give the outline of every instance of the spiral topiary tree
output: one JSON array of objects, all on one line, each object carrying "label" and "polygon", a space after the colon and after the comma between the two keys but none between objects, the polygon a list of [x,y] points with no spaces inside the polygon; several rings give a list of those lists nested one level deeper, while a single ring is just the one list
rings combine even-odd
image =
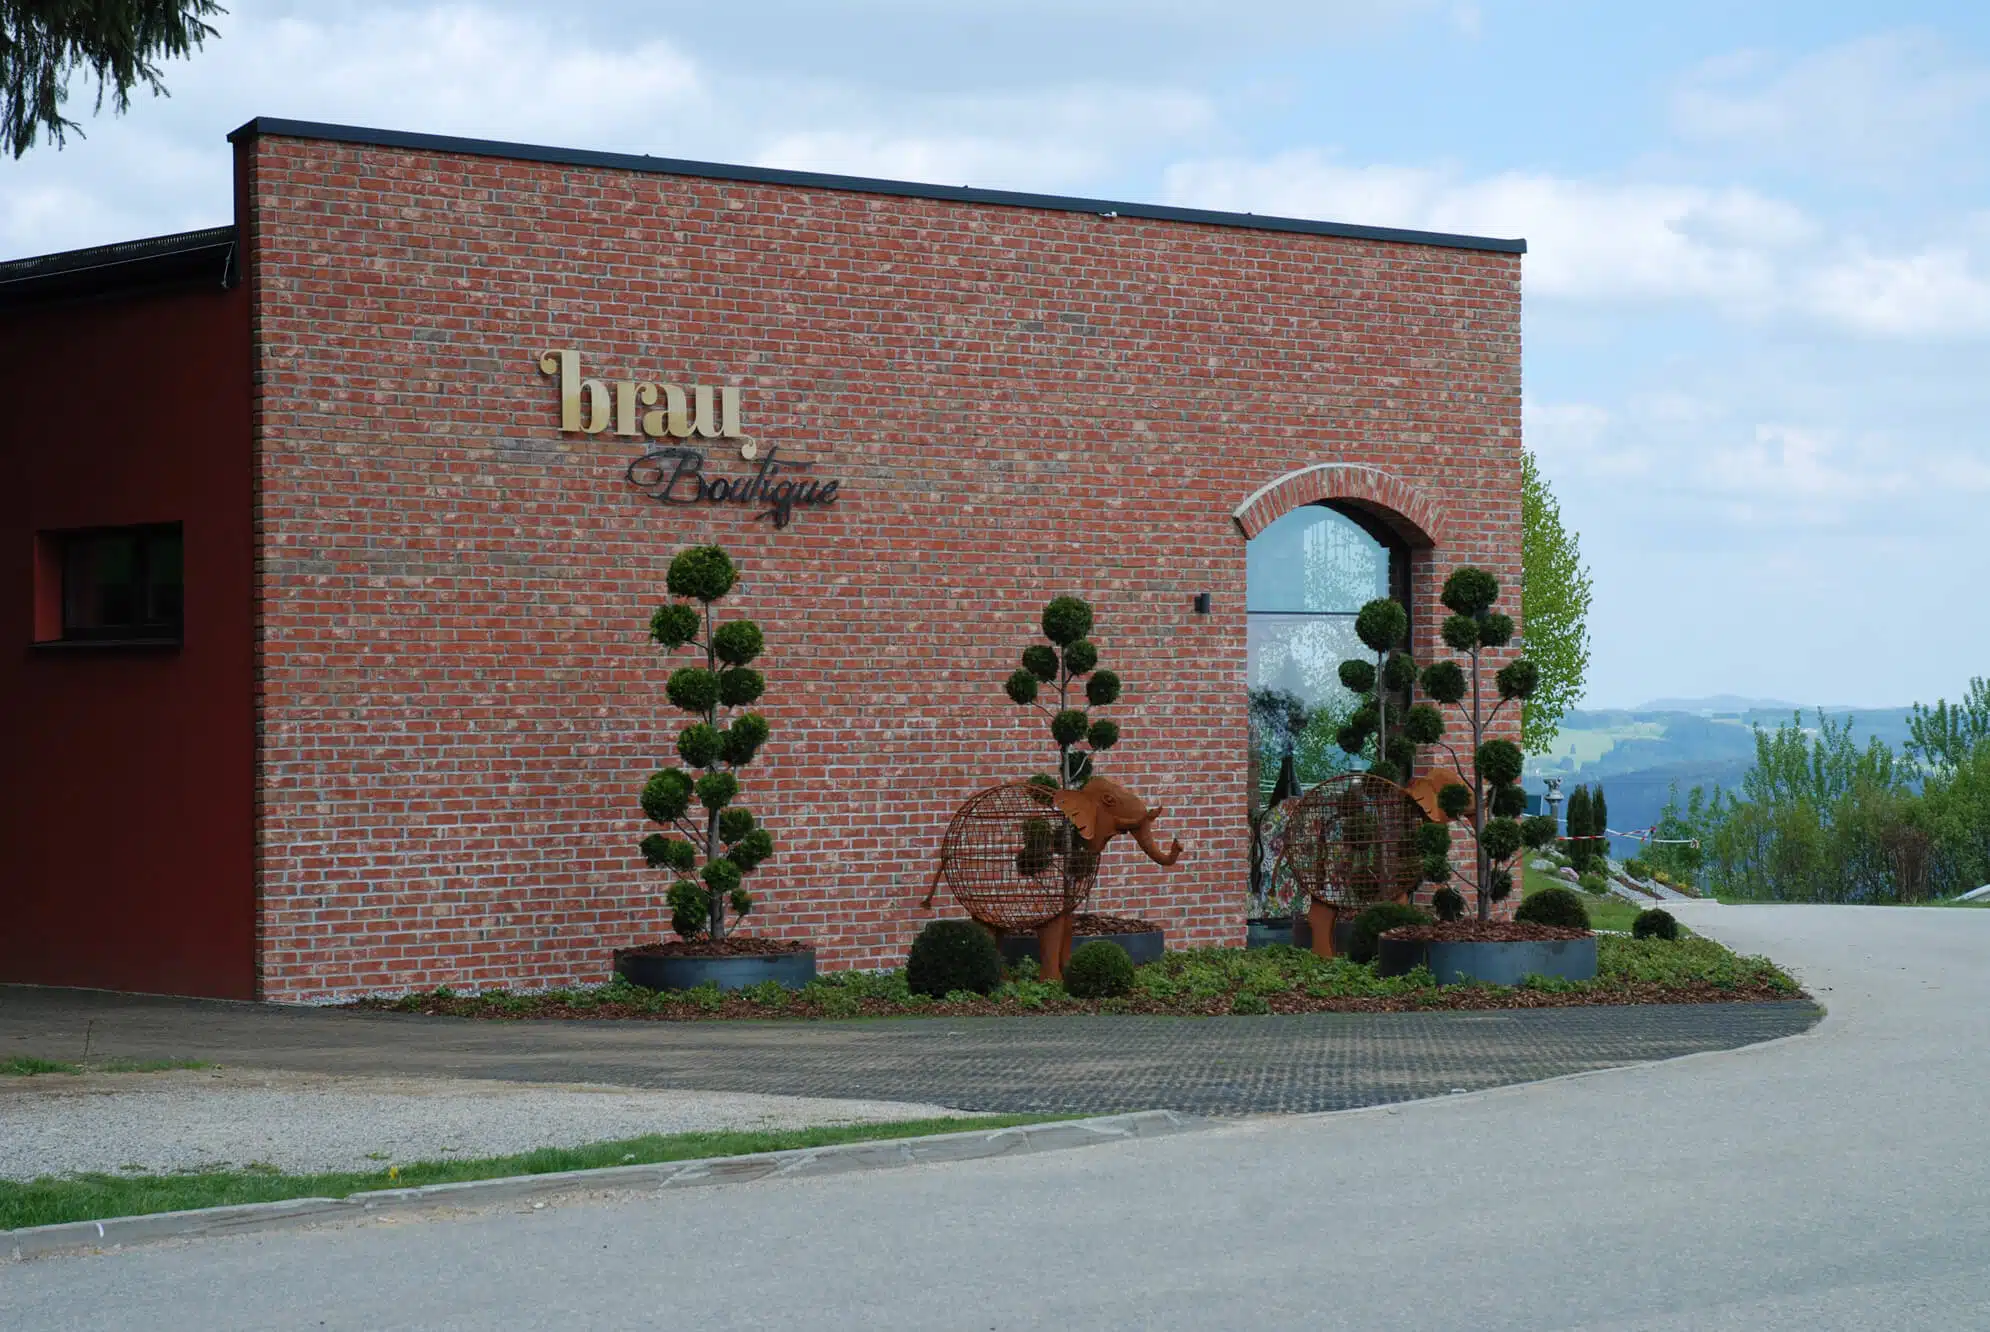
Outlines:
[{"label": "spiral topiary tree", "polygon": [[[1055,783],[1060,790],[1081,787],[1091,774],[1094,755],[1111,747],[1119,738],[1119,725],[1109,718],[1092,719],[1089,708],[1112,705],[1119,697],[1121,685],[1116,672],[1098,667],[1098,650],[1087,637],[1093,625],[1093,612],[1086,602],[1070,595],[1051,599],[1041,615],[1041,629],[1049,644],[1035,644],[1022,651],[1021,667],[1008,677],[1004,691],[1018,706],[1034,706],[1048,717],[1052,739],[1058,745],[1059,761]],[[1074,707],[1069,693],[1083,676],[1082,692],[1088,707]],[[1055,686],[1058,704],[1054,709],[1039,698],[1044,686]]]},{"label": "spiral topiary tree", "polygon": [[[1449,820],[1467,819],[1474,836],[1474,865],[1469,875],[1456,872],[1449,859],[1451,836],[1449,823],[1429,823],[1419,830],[1425,880],[1448,887],[1455,878],[1475,890],[1479,919],[1489,919],[1492,904],[1509,896],[1515,883],[1511,863],[1525,845],[1540,846],[1552,841],[1556,832],[1551,817],[1520,820],[1526,805],[1519,783],[1524,759],[1518,744],[1487,736],[1501,711],[1526,699],[1539,683],[1538,669],[1522,657],[1494,673],[1498,700],[1488,708],[1482,685],[1482,653],[1507,645],[1516,630],[1511,618],[1494,610],[1500,588],[1494,575],[1468,565],[1454,571],[1445,581],[1439,598],[1450,613],[1440,628],[1444,643],[1467,658],[1464,667],[1455,661],[1439,661],[1424,669],[1419,680],[1424,693],[1437,704],[1459,708],[1469,734],[1472,784],[1450,783],[1438,790],[1438,806]],[[1460,775],[1466,770],[1462,755],[1443,738],[1444,718],[1435,707],[1435,732],[1426,713],[1418,731],[1450,753]]]},{"label": "spiral topiary tree", "polygon": [[672,929],[687,940],[704,936],[721,943],[727,935],[728,916],[745,917],[754,904],[742,881],[773,853],[773,839],[747,809],[734,803],[739,791],[738,773],[752,761],[769,736],[768,721],[757,711],[732,712],[760,699],[765,679],[749,666],[764,650],[762,631],[748,618],[715,623],[713,606],[735,586],[738,571],[718,546],[697,546],[680,552],[668,566],[667,590],[681,600],[658,607],[650,620],[651,637],[666,650],[702,649],[706,662],[673,670],[664,687],[668,701],[694,718],[678,735],[676,747],[682,766],[660,769],[645,782],[640,799],[645,816],[673,833],[651,833],[639,845],[648,865],[678,873],[667,894]]}]

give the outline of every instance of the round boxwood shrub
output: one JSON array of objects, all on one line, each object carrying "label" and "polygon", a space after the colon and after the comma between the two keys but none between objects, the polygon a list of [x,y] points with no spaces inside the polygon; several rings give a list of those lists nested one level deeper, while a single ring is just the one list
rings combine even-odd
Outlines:
[{"label": "round boxwood shrub", "polygon": [[1515,912],[1514,921],[1550,926],[1588,930],[1591,926],[1586,908],[1578,894],[1566,888],[1550,887],[1526,898]]},{"label": "round boxwood shrub", "polygon": [[951,919],[928,922],[913,942],[907,962],[907,987],[914,993],[941,999],[956,990],[990,994],[1001,982],[1001,959],[996,942],[984,928],[970,920]]},{"label": "round boxwood shrub", "polygon": [[1633,937],[1639,939],[1655,938],[1667,941],[1676,941],[1679,936],[1679,927],[1675,918],[1666,910],[1653,908],[1642,911],[1634,920],[1632,928]]},{"label": "round boxwood shrub", "polygon": [[1404,925],[1421,925],[1433,923],[1431,915],[1414,905],[1399,903],[1380,903],[1368,907],[1355,916],[1348,956],[1354,963],[1372,962],[1378,954],[1380,936],[1387,930]]},{"label": "round boxwood shrub", "polygon": [[1075,998],[1096,999],[1124,996],[1132,991],[1135,969],[1127,951],[1117,943],[1102,939],[1095,939],[1075,949],[1063,971],[1063,983],[1067,992]]}]

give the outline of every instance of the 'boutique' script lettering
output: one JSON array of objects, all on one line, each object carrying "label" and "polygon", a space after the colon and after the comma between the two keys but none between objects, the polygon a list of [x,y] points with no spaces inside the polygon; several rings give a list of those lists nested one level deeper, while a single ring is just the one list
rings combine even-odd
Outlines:
[{"label": "'boutique' script lettering", "polygon": [[784,464],[778,457],[778,447],[767,449],[754,474],[743,478],[706,474],[706,454],[692,447],[668,447],[649,451],[630,463],[626,474],[629,482],[660,503],[692,504],[697,503],[756,505],[765,506],[755,519],[769,519],[776,529],[787,527],[795,508],[833,504],[841,483],[786,474],[806,469],[807,463]]}]

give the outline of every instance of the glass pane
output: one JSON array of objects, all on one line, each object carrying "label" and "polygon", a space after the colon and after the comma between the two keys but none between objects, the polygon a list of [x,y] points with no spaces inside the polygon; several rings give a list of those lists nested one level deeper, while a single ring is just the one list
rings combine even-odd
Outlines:
[{"label": "glass pane", "polygon": [[103,536],[92,539],[95,552],[93,563],[97,586],[98,624],[104,627],[129,625],[137,619],[138,602],[137,571],[137,541],[131,536]]},{"label": "glass pane", "polygon": [[64,543],[62,584],[63,606],[63,623],[65,630],[95,628],[99,623],[93,546],[87,539],[69,539]]},{"label": "glass pane", "polygon": [[108,630],[133,623],[139,604],[137,542],[132,535],[103,534],[70,539],[64,550],[64,630]]},{"label": "glass pane", "polygon": [[1351,657],[1373,660],[1354,632],[1354,616],[1281,616],[1249,615],[1248,620],[1248,682],[1251,689],[1274,689],[1294,695],[1309,712],[1326,705],[1345,710],[1353,708],[1355,697],[1340,684],[1337,673],[1340,662]]},{"label": "glass pane", "polygon": [[182,536],[177,532],[153,535],[148,544],[146,565],[147,585],[146,620],[149,625],[177,628],[182,618],[183,585],[182,566]]},{"label": "glass pane", "polygon": [[1389,551],[1347,516],[1320,505],[1308,505],[1281,516],[1250,542],[1247,548],[1247,610],[1254,612],[1321,612],[1354,613],[1369,600],[1389,596]]},{"label": "glass pane", "polygon": [[1373,659],[1354,633],[1354,616],[1299,616],[1249,615],[1248,622],[1248,680],[1255,700],[1271,701],[1258,691],[1269,690],[1291,695],[1300,705],[1299,729],[1293,732],[1276,707],[1253,708],[1252,742],[1263,789],[1270,790],[1288,746],[1295,759],[1295,774],[1302,787],[1309,787],[1337,773],[1366,767],[1366,762],[1339,749],[1336,736],[1357,706],[1358,698],[1338,683],[1338,664],[1349,657]]},{"label": "glass pane", "polygon": [[181,624],[183,588],[181,535],[177,530],[131,529],[74,535],[64,540],[62,601],[64,636],[107,638],[177,636]]}]

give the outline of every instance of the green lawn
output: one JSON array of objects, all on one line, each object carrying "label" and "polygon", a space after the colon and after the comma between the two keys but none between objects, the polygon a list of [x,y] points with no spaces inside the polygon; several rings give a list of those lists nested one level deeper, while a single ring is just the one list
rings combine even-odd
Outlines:
[{"label": "green lawn", "polygon": [[0,1180],[0,1229],[305,1197],[344,1197],[355,1193],[490,1178],[762,1153],[839,1144],[999,1128],[1071,1118],[1054,1114],[946,1118],[763,1132],[713,1132],[654,1135],[571,1148],[550,1148],[519,1155],[466,1160],[428,1161],[374,1171],[292,1175],[272,1171],[236,1170],[129,1176],[96,1173],[69,1177],[43,1177],[27,1182]]},{"label": "green lawn", "polygon": [[[1593,929],[1628,932],[1641,908],[1611,895],[1596,896],[1580,889],[1551,874],[1534,872],[1523,865],[1522,899],[1548,887],[1568,887],[1577,893],[1587,907]],[[1654,900],[1651,906],[1662,905]]]},{"label": "green lawn", "polygon": [[128,1073],[145,1073],[184,1069],[201,1069],[211,1067],[208,1062],[190,1059],[137,1060],[116,1058],[86,1066],[81,1064],[30,1057],[15,1057],[0,1062],[0,1076],[77,1075],[89,1072]]}]

